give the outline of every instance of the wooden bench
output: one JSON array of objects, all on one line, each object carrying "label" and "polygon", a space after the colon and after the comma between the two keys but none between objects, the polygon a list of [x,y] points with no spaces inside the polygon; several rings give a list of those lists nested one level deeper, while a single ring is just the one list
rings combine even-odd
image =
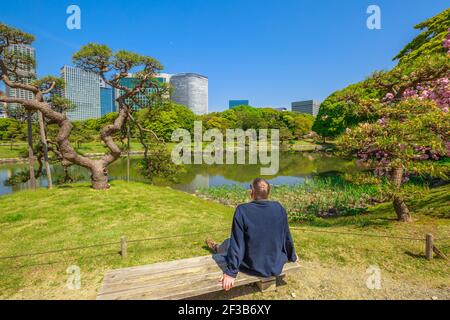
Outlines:
[{"label": "wooden bench", "polygon": [[[114,270],[111,270],[106,273],[102,286],[97,296],[97,300],[118,300],[129,299],[136,300],[140,299],[155,300],[163,299],[168,300],[184,299],[223,290],[218,280],[223,273],[224,263],[219,261],[212,256],[204,256],[180,260]],[[249,284],[256,283],[262,291],[276,290],[276,277],[264,278],[248,275],[240,272],[235,283],[235,287]],[[279,277],[283,277],[286,273],[299,269],[299,263],[287,263],[284,267],[283,272]]]}]

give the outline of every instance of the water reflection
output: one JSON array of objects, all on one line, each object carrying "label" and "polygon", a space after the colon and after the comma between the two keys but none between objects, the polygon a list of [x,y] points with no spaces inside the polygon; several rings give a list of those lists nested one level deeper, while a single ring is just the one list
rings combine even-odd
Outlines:
[{"label": "water reflection", "polygon": [[[158,185],[168,186],[191,193],[200,188],[207,188],[211,186],[239,184],[248,185],[253,178],[260,176],[260,165],[238,165],[194,165],[186,166],[184,171],[178,175],[176,184],[165,181],[156,181]],[[280,153],[280,169],[277,175],[267,177],[274,185],[287,184],[300,184],[313,175],[331,172],[351,172],[357,170],[354,162],[318,153]],[[5,181],[13,174],[27,168],[26,164],[0,165],[0,194],[5,194],[29,188],[27,184],[18,185],[13,187],[5,186]],[[127,180],[127,158],[121,158],[109,167],[109,171],[111,179]],[[140,173],[138,168],[139,158],[131,158],[130,181],[149,182]],[[89,174],[86,169],[73,165],[70,169],[71,176],[83,181],[89,181]],[[62,166],[54,165],[52,169],[52,175],[55,183],[63,174]],[[41,187],[47,187],[46,177],[42,176],[38,180]]]}]

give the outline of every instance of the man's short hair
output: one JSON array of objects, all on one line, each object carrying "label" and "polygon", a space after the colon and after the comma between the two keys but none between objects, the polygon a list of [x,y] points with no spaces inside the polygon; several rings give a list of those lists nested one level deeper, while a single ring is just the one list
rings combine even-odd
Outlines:
[{"label": "man's short hair", "polygon": [[254,179],[251,185],[252,187],[253,193],[255,200],[263,200],[268,199],[270,192],[271,187],[268,181],[262,178],[258,178]]}]

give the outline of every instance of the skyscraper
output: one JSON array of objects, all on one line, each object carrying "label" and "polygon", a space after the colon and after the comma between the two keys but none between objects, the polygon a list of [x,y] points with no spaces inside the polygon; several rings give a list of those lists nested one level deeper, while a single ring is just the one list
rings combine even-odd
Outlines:
[{"label": "skyscraper", "polygon": [[199,74],[191,73],[181,73],[172,76],[170,79],[170,83],[172,87],[172,92],[171,99],[175,102],[183,105],[192,110],[195,114],[199,115],[208,114],[208,78]]},{"label": "skyscraper", "polygon": [[113,88],[107,84],[100,78],[100,94],[101,112],[101,116],[116,111],[115,104],[115,97]]},{"label": "skyscraper", "polygon": [[313,100],[308,100],[304,101],[294,102],[292,104],[292,110],[293,112],[310,114],[310,115],[317,116],[320,106],[321,103],[317,101]]},{"label": "skyscraper", "polygon": [[247,106],[249,105],[249,100],[229,100],[229,109],[235,108],[235,107],[244,105]]},{"label": "skyscraper", "polygon": [[[149,102],[148,97],[155,92],[155,88],[149,85],[145,90],[145,94],[141,93],[136,94],[134,99],[136,102],[130,99],[127,99],[126,102],[131,105],[133,110],[137,110],[148,105]],[[128,76],[119,80],[119,84],[130,89],[134,89],[140,81],[134,74],[130,73]],[[156,79],[160,84],[169,82],[170,76],[172,76],[168,74],[162,73],[156,75]],[[118,97],[126,93],[122,90],[115,89],[115,95]],[[118,106],[116,102],[116,109],[118,109]]]},{"label": "skyscraper", "polygon": [[[208,78],[194,73],[184,73],[172,75],[165,73],[160,73],[155,75],[155,79],[161,84],[170,83],[172,89],[171,100],[175,102],[183,105],[191,109],[194,113],[199,115],[208,113]],[[131,104],[133,109],[136,110],[149,104],[148,96],[155,92],[155,88],[150,86],[145,89],[146,94],[138,94],[135,96],[136,104],[132,101],[127,101],[127,103]],[[120,85],[124,86],[131,89],[135,88],[137,84],[140,80],[130,73],[127,77],[123,78],[119,81]],[[123,90],[115,90],[116,97],[124,94]],[[118,107],[116,102],[116,104],[116,110]]]},{"label": "skyscraper", "polygon": [[[11,88],[6,86],[5,90],[6,92],[6,96],[12,98],[17,98],[29,100],[33,99],[34,97],[33,93],[29,91],[21,89]],[[35,59],[35,49],[29,45],[19,44],[14,44],[9,46],[7,50],[18,54],[27,55]],[[30,68],[23,66],[19,66],[18,71],[22,82],[29,84],[35,77],[36,73],[34,68]],[[21,104],[11,103],[8,104],[8,108],[12,115],[15,116]],[[19,79],[12,79],[13,81],[17,81]]]},{"label": "skyscraper", "polygon": [[61,70],[61,74],[65,82],[65,86],[63,96],[74,103],[76,107],[75,110],[69,111],[67,114],[71,120],[83,120],[101,117],[101,106],[100,89],[99,76],[92,72],[85,71],[81,69],[68,66],[64,66]]},{"label": "skyscraper", "polygon": [[7,104],[4,102],[0,102],[0,118],[6,118],[8,116],[7,113]]}]

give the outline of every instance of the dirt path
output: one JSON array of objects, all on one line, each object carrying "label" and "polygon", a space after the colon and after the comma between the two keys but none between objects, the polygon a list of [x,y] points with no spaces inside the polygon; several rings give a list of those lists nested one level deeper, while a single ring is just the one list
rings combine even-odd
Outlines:
[{"label": "dirt path", "polygon": [[[369,275],[364,268],[352,268],[345,266],[328,266],[317,262],[301,261],[301,271],[288,275],[285,280],[280,281],[277,292],[260,293],[256,286],[245,286],[236,288],[227,293],[221,292],[201,296],[194,299],[261,299],[314,300],[329,299],[333,300],[338,299],[423,299],[427,300],[434,299],[450,300],[450,277],[447,285],[436,288],[427,283],[420,283],[407,282],[395,279],[386,272],[381,271],[381,288],[377,290],[368,288],[366,284]],[[84,279],[82,288],[78,290],[67,290],[57,275],[50,281],[38,284],[35,288],[26,288],[7,298],[12,299],[95,299],[97,290],[101,284],[105,269],[96,275],[94,279]]]}]

